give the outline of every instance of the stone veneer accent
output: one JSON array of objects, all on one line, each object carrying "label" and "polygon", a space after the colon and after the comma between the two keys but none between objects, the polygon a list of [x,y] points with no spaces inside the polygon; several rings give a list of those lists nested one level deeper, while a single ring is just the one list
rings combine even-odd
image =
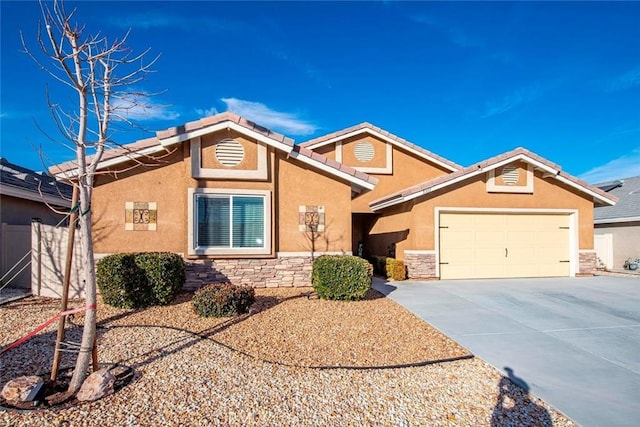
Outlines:
[{"label": "stone veneer accent", "polygon": [[404,256],[404,260],[407,271],[407,275],[408,279],[431,279],[436,278],[436,257],[434,253],[418,253],[405,251]]},{"label": "stone veneer accent", "polygon": [[577,274],[582,275],[591,275],[595,272],[597,264],[597,256],[595,251],[579,251],[579,266]]},{"label": "stone veneer accent", "polygon": [[217,259],[185,260],[186,281],[182,289],[189,290],[195,290],[207,284],[230,282],[237,285],[245,285],[257,288],[272,287],[300,287],[311,286],[312,256],[294,256],[290,257],[280,257],[273,259]]}]

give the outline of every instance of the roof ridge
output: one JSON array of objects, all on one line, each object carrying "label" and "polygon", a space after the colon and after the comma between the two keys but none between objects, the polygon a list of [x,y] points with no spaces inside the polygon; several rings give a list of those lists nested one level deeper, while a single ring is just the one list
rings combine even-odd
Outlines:
[{"label": "roof ridge", "polygon": [[422,153],[426,156],[430,157],[455,169],[460,169],[464,167],[421,146],[411,142],[369,122],[364,122],[306,141],[297,144],[307,148],[308,148],[320,143],[334,139],[358,130],[364,130],[369,129],[381,134],[386,137],[391,139],[404,146]]}]

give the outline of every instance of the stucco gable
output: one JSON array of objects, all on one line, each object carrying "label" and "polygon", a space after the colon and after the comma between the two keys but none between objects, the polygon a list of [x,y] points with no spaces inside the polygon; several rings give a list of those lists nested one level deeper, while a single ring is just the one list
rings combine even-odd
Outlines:
[{"label": "stucco gable", "polygon": [[[225,129],[230,129],[286,153],[291,157],[330,174],[336,178],[343,179],[358,187],[369,190],[373,189],[377,183],[377,179],[354,169],[331,160],[322,155],[295,145],[294,140],[283,135],[275,132],[230,112],[225,112],[156,132],[156,136],[105,151],[98,166],[98,170],[106,169],[121,164],[161,153],[170,153],[174,145]],[[71,179],[77,175],[77,164],[74,160],[49,167],[49,172],[60,178]],[[88,162],[92,160],[90,155]]]},{"label": "stucco gable", "polygon": [[394,193],[371,202],[370,206],[372,210],[377,211],[399,204],[470,179],[516,161],[520,161],[530,164],[534,168],[543,172],[545,178],[554,179],[592,197],[596,205],[615,205],[617,198],[573,176],[562,171],[560,166],[547,160],[540,156],[524,148],[519,148],[488,159],[450,174],[439,177]]},{"label": "stucco gable", "polygon": [[389,132],[373,125],[367,122],[363,123],[338,131],[304,142],[298,145],[313,150],[359,135],[366,134],[373,136],[398,148],[411,153],[423,159],[442,167],[447,170],[452,171],[462,170],[462,166],[408,141]]}]

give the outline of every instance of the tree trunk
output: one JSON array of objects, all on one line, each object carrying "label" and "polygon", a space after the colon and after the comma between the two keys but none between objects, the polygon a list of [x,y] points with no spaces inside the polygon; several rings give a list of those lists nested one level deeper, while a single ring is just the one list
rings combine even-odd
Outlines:
[{"label": "tree trunk", "polygon": [[[85,304],[89,306],[97,304],[96,280],[93,247],[92,244],[92,230],[90,203],[90,190],[81,184],[80,189],[81,210],[80,215],[80,231],[82,251],[85,255],[83,265],[83,269],[85,296]],[[96,308],[86,310],[80,352],[76,361],[76,366],[69,387],[68,391],[74,393],[78,391],[85,379],[87,375],[89,367],[92,361],[92,351],[96,334]]]}]

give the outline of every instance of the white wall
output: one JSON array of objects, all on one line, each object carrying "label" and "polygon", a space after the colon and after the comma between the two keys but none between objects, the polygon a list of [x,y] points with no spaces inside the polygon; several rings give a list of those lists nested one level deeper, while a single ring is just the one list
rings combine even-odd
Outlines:
[{"label": "white wall", "polygon": [[[58,298],[62,297],[62,285],[64,277],[64,270],[67,248],[67,228],[58,228],[47,225],[34,223],[31,228],[32,252],[31,284],[32,294],[42,296]],[[82,260],[83,251],[81,249],[79,232],[76,232],[69,292],[69,298],[84,298],[84,287],[81,282]]]},{"label": "white wall", "polygon": [[623,224],[617,225],[612,224],[602,225],[597,225],[593,232],[596,235],[612,234],[613,258],[613,269],[623,269],[625,260],[630,257],[640,257],[640,223]]}]

